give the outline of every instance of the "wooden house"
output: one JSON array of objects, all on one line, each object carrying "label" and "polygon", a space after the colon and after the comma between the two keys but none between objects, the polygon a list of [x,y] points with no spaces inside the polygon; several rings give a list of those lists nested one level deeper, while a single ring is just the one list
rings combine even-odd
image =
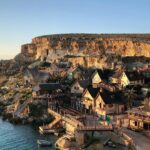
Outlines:
[{"label": "wooden house", "polygon": [[124,112],[125,108],[125,106],[123,102],[122,101],[122,93],[120,92],[111,92],[105,89],[101,88],[94,88],[91,86],[89,86],[85,91],[82,96],[82,104],[88,112],[96,112],[99,116],[102,115],[104,116],[108,114],[120,114]]},{"label": "wooden house", "polygon": [[109,77],[111,77],[113,73],[113,71],[109,69],[102,70],[100,69],[90,69],[86,71],[85,71],[84,75],[84,79],[88,79],[92,86],[96,88],[96,87],[100,87],[98,86],[102,83],[109,83]]},{"label": "wooden house", "polygon": [[145,99],[145,103],[143,108],[141,107],[134,109],[133,109],[129,111],[128,112],[129,125],[128,127],[133,130],[139,131],[143,131],[145,134],[150,135],[150,99],[147,99],[146,101]]},{"label": "wooden house", "polygon": [[91,78],[92,80],[92,84],[94,87],[98,87],[98,86],[102,81],[102,79],[99,72],[96,70],[93,74]]},{"label": "wooden house", "polygon": [[43,83],[47,82],[50,77],[50,74],[45,72],[40,71],[39,72],[37,68],[34,68],[30,69],[26,69],[24,73],[24,81],[29,84],[34,84]]},{"label": "wooden house", "polygon": [[95,99],[100,89],[101,88],[93,88],[93,86],[88,86],[88,89],[87,87],[82,96],[82,104],[86,111],[86,112],[90,112],[90,113],[94,112]]},{"label": "wooden house", "polygon": [[123,70],[119,70],[121,71],[118,71],[111,77],[110,78],[111,83],[115,84],[119,84],[123,87],[125,87],[130,84],[130,82],[126,74]]},{"label": "wooden house", "polygon": [[82,95],[84,90],[88,87],[89,83],[89,80],[78,80],[80,81],[77,80],[72,84],[71,89],[71,94],[75,94],[76,95],[81,94]]},{"label": "wooden house", "polygon": [[111,92],[107,90],[103,89],[101,89],[99,93],[97,95],[95,99],[95,108],[94,108],[96,113],[100,116],[104,116],[108,114],[120,114],[124,112],[125,110],[125,106],[123,102],[122,101],[122,93],[120,92]]},{"label": "wooden house", "polygon": [[61,86],[59,83],[42,83],[38,85],[33,88],[33,94],[32,92],[33,97],[44,95],[49,95],[57,91],[57,90],[61,90],[62,87]]},{"label": "wooden house", "polygon": [[76,81],[72,84],[70,94],[71,92],[71,106],[74,108],[79,109],[81,106],[81,98],[84,91],[88,86],[89,85],[89,81],[88,80],[84,80],[78,81],[79,80]]}]

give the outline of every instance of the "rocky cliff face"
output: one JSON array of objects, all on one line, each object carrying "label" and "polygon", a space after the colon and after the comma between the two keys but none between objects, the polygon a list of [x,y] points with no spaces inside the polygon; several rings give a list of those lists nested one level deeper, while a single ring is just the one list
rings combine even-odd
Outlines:
[{"label": "rocky cliff face", "polygon": [[[101,57],[102,56],[106,55],[105,56],[109,53],[113,52],[122,56],[143,56],[150,57],[150,34],[117,34],[66,34],[61,34],[57,35],[52,35],[37,37],[33,39],[31,44],[27,44],[22,46],[21,52],[25,55],[32,57],[33,56],[37,59],[47,59],[47,61],[52,62],[58,60],[62,58],[66,55],[76,56],[75,60],[77,60],[77,57],[82,57],[82,59],[86,59],[86,63],[88,63],[88,59],[86,58],[84,57],[95,56],[93,57],[98,57],[96,63],[99,63],[97,62]],[[74,61],[73,59],[72,57],[72,61]]]}]

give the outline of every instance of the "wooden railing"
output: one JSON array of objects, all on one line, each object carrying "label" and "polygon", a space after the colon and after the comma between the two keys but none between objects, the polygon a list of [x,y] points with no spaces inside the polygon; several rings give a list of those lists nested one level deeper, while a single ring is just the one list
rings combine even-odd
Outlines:
[{"label": "wooden railing", "polygon": [[95,126],[90,126],[78,127],[78,130],[81,131],[111,131],[114,129],[112,128],[114,127],[110,126],[97,125]]},{"label": "wooden railing", "polygon": [[61,117],[63,116],[49,108],[48,110],[48,114],[49,113],[55,117]]}]

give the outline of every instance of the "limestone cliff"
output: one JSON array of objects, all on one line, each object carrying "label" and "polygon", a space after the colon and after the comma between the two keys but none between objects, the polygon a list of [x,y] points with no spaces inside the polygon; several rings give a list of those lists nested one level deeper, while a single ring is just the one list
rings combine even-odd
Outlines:
[{"label": "limestone cliff", "polygon": [[[122,56],[143,56],[150,57],[150,34],[59,34],[55,35],[50,35],[37,37],[33,39],[31,44],[26,44],[22,46],[21,52],[25,55],[33,56],[37,59],[46,59],[51,62],[58,60],[62,58],[66,55],[69,55],[79,57],[83,57],[82,60],[86,57],[96,57],[99,56],[97,60],[98,61],[101,57],[102,56],[106,55],[111,52],[113,52]],[[88,62],[87,58],[86,58],[87,64]]]}]

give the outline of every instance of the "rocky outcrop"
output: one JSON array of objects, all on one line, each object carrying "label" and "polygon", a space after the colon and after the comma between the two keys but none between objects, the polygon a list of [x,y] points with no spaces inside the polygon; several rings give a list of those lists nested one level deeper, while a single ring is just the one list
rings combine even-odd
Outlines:
[{"label": "rocky outcrop", "polygon": [[32,55],[28,55],[31,53],[26,52],[28,53],[25,53],[21,52],[20,54],[16,55],[14,59],[8,60],[1,60],[0,63],[0,75],[13,75],[17,73],[22,69],[26,67],[33,62],[34,62],[35,58],[33,54]]},{"label": "rocky outcrop", "polygon": [[52,35],[37,37],[33,39],[31,44],[27,44],[22,46],[22,48],[21,52],[26,55],[33,56],[37,59],[39,58],[43,60],[44,59],[46,59],[51,62],[58,60],[64,57],[64,55],[73,55],[82,57],[93,56],[98,56],[107,55],[107,52],[113,52],[117,54],[119,54],[123,56],[143,56],[150,57],[150,34],[98,34],[60,34],[56,35]]}]

